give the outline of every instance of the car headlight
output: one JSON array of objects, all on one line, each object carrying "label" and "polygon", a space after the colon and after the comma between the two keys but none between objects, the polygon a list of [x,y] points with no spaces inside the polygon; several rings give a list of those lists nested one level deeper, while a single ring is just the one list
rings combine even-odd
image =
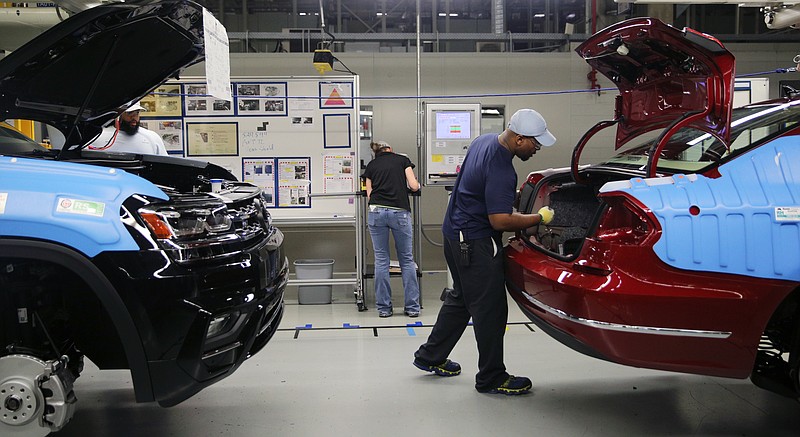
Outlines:
[{"label": "car headlight", "polygon": [[193,207],[181,209],[173,207],[162,209],[148,207],[138,210],[139,214],[158,239],[176,239],[228,231],[231,227],[232,222],[226,206],[221,204],[209,204],[198,207]]}]

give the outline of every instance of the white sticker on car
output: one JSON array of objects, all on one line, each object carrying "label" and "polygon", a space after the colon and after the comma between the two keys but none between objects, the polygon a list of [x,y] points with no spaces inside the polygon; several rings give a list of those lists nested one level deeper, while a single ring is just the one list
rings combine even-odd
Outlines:
[{"label": "white sticker on car", "polygon": [[68,213],[82,215],[86,215],[98,217],[102,217],[105,209],[105,203],[101,202],[67,198],[58,198],[56,212]]},{"label": "white sticker on car", "polygon": [[0,214],[4,214],[7,200],[8,196],[8,193],[0,193]]},{"label": "white sticker on car", "polygon": [[776,221],[800,221],[800,207],[775,207],[775,217]]}]

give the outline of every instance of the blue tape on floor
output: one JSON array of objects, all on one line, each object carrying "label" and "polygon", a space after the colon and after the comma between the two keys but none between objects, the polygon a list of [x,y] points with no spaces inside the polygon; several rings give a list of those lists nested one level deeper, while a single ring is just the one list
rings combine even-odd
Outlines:
[{"label": "blue tape on floor", "polygon": [[419,327],[423,325],[421,321],[416,321],[418,322],[410,323],[406,324],[407,328],[406,327],[409,336],[416,336],[416,333],[413,327]]},{"label": "blue tape on floor", "polygon": [[360,325],[352,325],[349,323],[343,323],[343,328],[360,328]]},{"label": "blue tape on floor", "polygon": [[307,324],[304,326],[298,326],[294,329],[302,330],[303,329],[312,329],[312,324]]}]

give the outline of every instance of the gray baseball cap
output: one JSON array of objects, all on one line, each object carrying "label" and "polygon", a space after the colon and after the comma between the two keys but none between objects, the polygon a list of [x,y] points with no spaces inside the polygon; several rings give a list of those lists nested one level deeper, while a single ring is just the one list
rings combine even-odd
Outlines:
[{"label": "gray baseball cap", "polygon": [[521,109],[513,114],[507,128],[517,134],[529,137],[534,137],[542,146],[547,147],[551,146],[556,142],[556,138],[548,131],[546,122],[542,116],[536,111],[531,109]]}]

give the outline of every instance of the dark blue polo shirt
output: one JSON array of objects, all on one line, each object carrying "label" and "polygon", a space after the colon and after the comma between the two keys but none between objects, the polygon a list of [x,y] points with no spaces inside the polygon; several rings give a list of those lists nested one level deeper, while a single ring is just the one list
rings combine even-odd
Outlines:
[{"label": "dark blue polo shirt", "polygon": [[491,237],[499,232],[492,228],[488,218],[488,214],[512,213],[517,186],[517,176],[512,162],[514,155],[499,143],[498,134],[486,134],[478,137],[471,143],[456,181],[442,226],[443,235],[450,239],[459,239],[458,232],[462,231],[467,240]]}]

